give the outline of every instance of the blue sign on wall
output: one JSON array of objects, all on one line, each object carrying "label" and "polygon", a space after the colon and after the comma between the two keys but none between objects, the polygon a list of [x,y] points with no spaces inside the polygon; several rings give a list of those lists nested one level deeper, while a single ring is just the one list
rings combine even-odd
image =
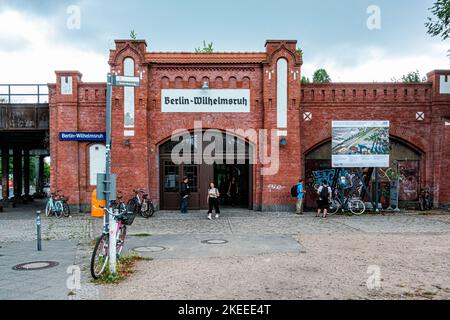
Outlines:
[{"label": "blue sign on wall", "polygon": [[88,142],[97,141],[105,141],[106,139],[106,133],[104,132],[61,132],[60,131],[59,136],[60,141],[90,141]]}]

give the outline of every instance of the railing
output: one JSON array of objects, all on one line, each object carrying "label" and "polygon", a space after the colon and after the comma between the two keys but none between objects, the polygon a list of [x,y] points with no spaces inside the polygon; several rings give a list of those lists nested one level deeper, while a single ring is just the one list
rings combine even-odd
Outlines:
[{"label": "railing", "polygon": [[48,104],[48,86],[45,84],[0,84],[0,104]]},{"label": "railing", "polygon": [[0,84],[0,130],[48,130],[49,126],[48,91],[47,85],[39,84]]}]

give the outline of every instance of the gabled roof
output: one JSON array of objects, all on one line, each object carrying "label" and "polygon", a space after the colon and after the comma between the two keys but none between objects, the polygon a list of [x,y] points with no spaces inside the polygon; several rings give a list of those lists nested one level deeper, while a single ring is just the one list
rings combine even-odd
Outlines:
[{"label": "gabled roof", "polygon": [[146,62],[160,64],[228,64],[251,63],[262,63],[266,58],[266,53],[262,52],[229,53],[228,52],[218,53],[193,53],[185,52],[175,53],[155,52],[145,53]]}]

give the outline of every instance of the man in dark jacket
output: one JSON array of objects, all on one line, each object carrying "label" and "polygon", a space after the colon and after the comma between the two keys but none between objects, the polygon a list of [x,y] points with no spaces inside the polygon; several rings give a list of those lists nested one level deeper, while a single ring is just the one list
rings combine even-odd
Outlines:
[{"label": "man in dark jacket", "polygon": [[185,176],[180,186],[180,195],[181,203],[180,205],[181,209],[181,213],[188,213],[188,200],[190,191],[188,183],[189,182],[188,177]]}]

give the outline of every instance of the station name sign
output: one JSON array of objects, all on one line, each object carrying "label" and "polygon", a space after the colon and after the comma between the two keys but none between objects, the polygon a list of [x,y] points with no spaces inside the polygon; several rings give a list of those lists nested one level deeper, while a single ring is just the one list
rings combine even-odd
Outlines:
[{"label": "station name sign", "polygon": [[59,140],[62,141],[85,141],[94,142],[98,141],[101,142],[106,140],[106,133],[104,132],[60,132],[59,135]]},{"label": "station name sign", "polygon": [[186,113],[250,113],[250,89],[167,89],[163,89],[161,92],[161,112],[166,113],[173,113],[177,112]]}]

